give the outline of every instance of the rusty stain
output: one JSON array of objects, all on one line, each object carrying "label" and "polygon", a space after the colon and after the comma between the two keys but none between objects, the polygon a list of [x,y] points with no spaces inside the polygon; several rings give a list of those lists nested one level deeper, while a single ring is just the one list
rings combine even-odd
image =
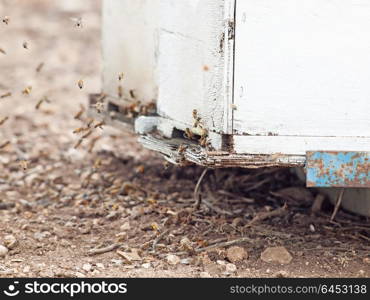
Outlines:
[{"label": "rusty stain", "polygon": [[307,162],[306,166],[307,170],[307,187],[343,187],[370,188],[370,161],[369,163],[370,152],[349,152],[331,151],[327,152],[319,151],[307,152]]}]

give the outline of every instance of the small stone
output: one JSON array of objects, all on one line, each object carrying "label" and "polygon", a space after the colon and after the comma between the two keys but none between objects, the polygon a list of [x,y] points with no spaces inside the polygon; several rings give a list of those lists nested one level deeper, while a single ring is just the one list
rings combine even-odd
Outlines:
[{"label": "small stone", "polygon": [[0,257],[5,257],[8,252],[8,250],[5,246],[1,245],[0,246]]},{"label": "small stone", "polygon": [[104,264],[100,263],[96,263],[96,267],[100,269],[105,269],[105,268]]},{"label": "small stone", "polygon": [[281,270],[283,271],[277,271],[279,272],[275,273],[275,277],[280,278],[285,278],[289,277],[289,276],[288,272]]},{"label": "small stone", "polygon": [[229,261],[233,263],[242,261],[243,260],[247,258],[248,258],[248,254],[243,247],[235,246],[229,248],[226,253],[226,256]]},{"label": "small stone", "polygon": [[236,272],[237,268],[235,264],[229,263],[227,264],[226,265],[226,272],[231,273],[232,273]]},{"label": "small stone", "polygon": [[109,213],[106,217],[106,219],[111,221],[115,220],[119,218],[121,214],[117,211],[113,211]]},{"label": "small stone", "polygon": [[151,263],[145,263],[141,265],[143,266],[142,267],[145,269],[149,269],[151,267]]},{"label": "small stone", "polygon": [[170,255],[167,255],[166,260],[169,264],[173,265],[177,265],[180,261],[180,258],[177,256],[172,254],[168,254]]},{"label": "small stone", "polygon": [[363,262],[366,264],[370,264],[370,258],[367,257],[363,259]]},{"label": "small stone", "polygon": [[130,224],[129,222],[125,222],[124,224],[120,226],[120,230],[123,231],[127,231],[131,229]]},{"label": "small stone", "polygon": [[215,262],[219,265],[224,266],[226,265],[226,262],[223,260],[218,260]]},{"label": "small stone", "polygon": [[364,276],[365,275],[365,271],[363,270],[359,270],[359,274],[360,276]]},{"label": "small stone", "polygon": [[86,275],[80,272],[75,272],[75,276],[78,278],[85,278],[86,276]]},{"label": "small stone", "polygon": [[288,264],[291,262],[292,258],[291,254],[289,253],[285,247],[269,247],[264,250],[261,255],[261,259],[265,262],[271,263]]},{"label": "small stone", "polygon": [[29,273],[30,271],[30,266],[25,266],[23,269],[23,273]]},{"label": "small stone", "polygon": [[126,261],[130,262],[130,263],[134,261],[140,261],[141,259],[141,258],[138,253],[136,249],[132,249],[131,252],[125,252],[118,250],[117,253],[119,255],[125,259],[126,259]]},{"label": "small stone", "polygon": [[9,249],[14,249],[18,244],[18,242],[14,235],[6,235],[4,238],[4,245]]},{"label": "small stone", "polygon": [[211,275],[207,272],[202,272],[198,275],[200,275],[200,278],[211,278]]},{"label": "small stone", "polygon": [[89,272],[91,271],[92,267],[92,265],[88,263],[87,263],[83,265],[82,268],[84,271]]}]

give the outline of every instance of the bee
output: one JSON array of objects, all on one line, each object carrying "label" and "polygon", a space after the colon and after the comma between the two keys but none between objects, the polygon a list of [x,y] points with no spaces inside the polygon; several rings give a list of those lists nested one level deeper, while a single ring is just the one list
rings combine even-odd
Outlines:
[{"label": "bee", "polygon": [[28,168],[28,164],[29,164],[27,160],[22,160],[19,162],[19,165],[25,172]]},{"label": "bee", "polygon": [[155,222],[154,221],[151,225],[152,230],[157,231],[159,231],[159,227],[157,223]]},{"label": "bee", "polygon": [[131,89],[129,92],[131,97],[131,98],[136,99],[135,91]]},{"label": "bee", "polygon": [[3,99],[11,96],[12,94],[13,93],[10,92],[0,95],[0,99]]},{"label": "bee", "polygon": [[10,145],[10,141],[7,141],[2,144],[0,144],[0,149],[4,149],[5,148],[9,145]]},{"label": "bee", "polygon": [[178,150],[178,154],[182,154],[186,151],[187,147],[185,144],[181,144],[178,149],[177,152]]},{"label": "bee", "polygon": [[102,93],[99,95],[99,97],[97,101],[98,102],[102,102],[106,99],[107,95],[108,94]]},{"label": "bee", "polygon": [[89,128],[81,127],[80,128],[76,128],[73,132],[73,134],[78,134],[86,131],[90,129]]},{"label": "bee", "polygon": [[22,45],[24,49],[29,49],[29,45],[27,41],[24,41]]},{"label": "bee", "polygon": [[210,142],[209,142],[207,137],[201,137],[199,141],[200,146],[206,148],[208,145],[209,147]]},{"label": "bee", "polygon": [[3,17],[2,22],[6,24],[7,25],[9,25],[10,19],[8,16],[4,16],[6,17]]},{"label": "bee", "polygon": [[[101,137],[96,137],[92,139],[89,144],[88,152],[91,153],[92,153],[93,150],[96,144],[96,143],[100,138]],[[95,163],[94,166],[95,168]]]},{"label": "bee", "polygon": [[6,51],[4,49],[0,48],[0,53],[1,53],[5,55],[6,55]]},{"label": "bee", "polygon": [[237,111],[237,106],[235,104],[231,104],[231,109],[235,111],[236,109]]},{"label": "bee", "polygon": [[98,128],[103,129],[103,126],[106,124],[104,123],[106,122],[102,121],[100,122],[96,124],[95,124],[94,128]]},{"label": "bee", "polygon": [[22,94],[26,95],[30,95],[30,94],[32,90],[32,86],[29,86],[25,88],[22,92]]},{"label": "bee", "polygon": [[197,109],[193,109],[192,113],[193,119],[199,118],[198,117],[198,113]]},{"label": "bee", "polygon": [[83,27],[82,18],[80,17],[76,18],[70,18],[71,20],[75,22],[75,27],[77,28],[81,28]]},{"label": "bee", "polygon": [[4,117],[4,118],[0,120],[0,126],[4,124],[9,118],[8,116],[6,117]]},{"label": "bee", "polygon": [[92,127],[90,126],[94,123],[94,119],[89,119],[88,124],[87,122],[87,127],[90,128]]},{"label": "bee", "polygon": [[74,115],[74,119],[79,120],[83,113],[84,113],[85,109],[83,105],[80,105],[80,109],[81,107],[80,111],[79,111]]},{"label": "bee", "polygon": [[194,139],[194,135],[190,129],[188,128],[186,128],[185,131],[184,137],[188,139]]},{"label": "bee", "polygon": [[104,103],[102,102],[97,102],[97,103],[93,105],[99,114],[104,110]]},{"label": "bee", "polygon": [[93,131],[91,130],[89,130],[86,134],[82,136],[82,139],[86,139],[87,138],[91,135]]},{"label": "bee", "polygon": [[42,103],[47,102],[45,103],[50,103],[50,101],[47,96],[44,96],[44,97],[40,99],[38,103],[36,104],[35,109],[37,110],[41,107]]},{"label": "bee", "polygon": [[203,71],[207,72],[208,70],[209,72],[209,66],[205,65],[203,67]]},{"label": "bee", "polygon": [[97,158],[94,163],[93,168],[95,169],[99,169],[102,165],[102,160],[101,158]]},{"label": "bee", "polygon": [[42,62],[37,66],[36,70],[37,74],[38,72],[39,74],[44,66],[44,62]]},{"label": "bee", "polygon": [[83,140],[83,138],[82,138],[78,140],[74,147],[74,149],[76,149],[82,144]]},{"label": "bee", "polygon": [[78,80],[77,84],[80,89],[83,89],[84,85],[84,81],[81,79],[79,80]]},{"label": "bee", "polygon": [[124,77],[124,73],[122,72],[118,74],[118,80],[121,81],[122,81]]},{"label": "bee", "polygon": [[117,89],[118,97],[121,98],[123,97],[123,89],[121,85],[119,85]]}]

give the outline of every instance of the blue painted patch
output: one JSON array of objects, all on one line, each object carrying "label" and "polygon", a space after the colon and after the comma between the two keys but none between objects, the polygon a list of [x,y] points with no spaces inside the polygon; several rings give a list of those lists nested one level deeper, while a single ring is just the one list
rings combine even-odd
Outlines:
[{"label": "blue painted patch", "polygon": [[348,188],[353,187],[357,187],[370,188],[370,152],[343,152],[333,151],[329,152],[317,151],[307,152],[306,173],[307,171],[307,187],[344,187]]}]

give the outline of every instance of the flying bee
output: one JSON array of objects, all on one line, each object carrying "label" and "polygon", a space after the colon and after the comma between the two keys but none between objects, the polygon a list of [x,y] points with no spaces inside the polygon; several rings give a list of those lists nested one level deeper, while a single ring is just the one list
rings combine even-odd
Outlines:
[{"label": "flying bee", "polygon": [[135,91],[132,89],[129,91],[131,98],[136,99]]},{"label": "flying bee", "polygon": [[80,105],[80,109],[81,107],[80,111],[79,111],[74,115],[74,119],[79,120],[83,113],[84,113],[85,109],[83,105]]},{"label": "flying bee", "polygon": [[6,55],[6,51],[4,49],[0,48],[0,53],[1,53],[5,55]]},{"label": "flying bee", "polygon": [[29,164],[27,160],[22,160],[19,162],[19,165],[25,172],[28,168],[28,164]]},{"label": "flying bee", "polygon": [[71,20],[75,22],[75,27],[77,28],[81,28],[83,27],[82,18],[82,17],[79,17],[75,18],[70,18]]},{"label": "flying bee", "polygon": [[76,128],[73,132],[73,134],[78,134],[89,130],[89,128],[83,127],[79,127],[81,128]]},{"label": "flying bee", "polygon": [[24,49],[29,49],[29,45],[27,41],[24,41],[22,45]]},{"label": "flying bee", "polygon": [[124,73],[122,72],[118,74],[118,80],[121,81],[122,81],[124,77]]},{"label": "flying bee", "polygon": [[37,66],[36,70],[37,74],[38,72],[39,74],[44,66],[44,62],[42,62]]},{"label": "flying bee", "polygon": [[197,109],[193,109],[192,113],[193,119],[197,119],[198,117],[198,113]]},{"label": "flying bee", "polygon": [[74,147],[74,149],[76,149],[82,144],[83,140],[82,138],[78,140]]},{"label": "flying bee", "polygon": [[4,149],[5,148],[9,145],[10,145],[10,141],[7,141],[2,144],[0,144],[0,149]]},{"label": "flying bee", "polygon": [[91,128],[91,126],[94,122],[94,119],[89,119],[88,123],[87,124],[87,128]]},{"label": "flying bee", "polygon": [[93,105],[99,114],[104,110],[104,103],[102,102],[97,102],[97,103]]},{"label": "flying bee", "polygon": [[25,88],[22,92],[22,94],[26,95],[30,95],[30,94],[32,90],[32,86],[29,86]]},{"label": "flying bee", "polygon": [[8,16],[4,16],[6,17],[3,17],[2,22],[6,24],[7,25],[9,25],[10,19]]},{"label": "flying bee", "polygon": [[107,95],[108,94],[102,93],[99,95],[99,97],[97,101],[98,102],[102,102],[106,99]]},{"label": "flying bee", "polygon": [[36,110],[38,110],[44,102],[49,103],[50,103],[50,101],[47,96],[45,96],[39,100],[35,107]]},{"label": "flying bee", "polygon": [[[100,138],[101,137],[96,137],[92,139],[89,144],[88,152],[91,153],[92,153],[93,150],[97,142]],[[95,168],[95,163],[94,166]]]},{"label": "flying bee", "polygon": [[118,97],[121,98],[123,97],[123,88],[120,84],[117,89]]},{"label": "flying bee", "polygon": [[0,120],[0,126],[4,124],[9,118],[8,116],[6,117],[4,117],[4,118]]},{"label": "flying bee", "polygon": [[86,139],[87,138],[91,135],[93,131],[91,130],[89,130],[86,134],[82,136],[82,139]]},{"label": "flying bee", "polygon": [[100,122],[96,124],[95,124],[94,128],[98,128],[103,129],[103,126],[106,124],[104,123],[106,122],[102,121]]},{"label": "flying bee", "polygon": [[81,79],[79,80],[78,80],[77,84],[80,89],[83,89],[84,85],[84,81]]},{"label": "flying bee", "polygon": [[3,99],[11,96],[12,94],[13,93],[10,92],[0,95],[0,99]]}]

